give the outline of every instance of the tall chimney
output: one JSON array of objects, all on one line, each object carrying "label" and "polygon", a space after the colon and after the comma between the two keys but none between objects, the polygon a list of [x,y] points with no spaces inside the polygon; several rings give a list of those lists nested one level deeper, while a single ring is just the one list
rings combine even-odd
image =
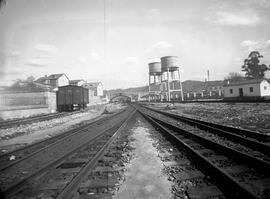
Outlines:
[{"label": "tall chimney", "polygon": [[209,81],[210,80],[209,75],[209,70],[207,70],[207,81]]}]

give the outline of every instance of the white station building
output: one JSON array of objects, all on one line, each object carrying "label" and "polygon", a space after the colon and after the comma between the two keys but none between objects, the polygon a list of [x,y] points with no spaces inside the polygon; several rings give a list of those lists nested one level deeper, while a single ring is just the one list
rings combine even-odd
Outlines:
[{"label": "white station building", "polygon": [[225,85],[224,86],[224,98],[249,97],[270,97],[270,85],[269,80],[263,79],[251,79],[253,80],[248,80],[228,83]]}]

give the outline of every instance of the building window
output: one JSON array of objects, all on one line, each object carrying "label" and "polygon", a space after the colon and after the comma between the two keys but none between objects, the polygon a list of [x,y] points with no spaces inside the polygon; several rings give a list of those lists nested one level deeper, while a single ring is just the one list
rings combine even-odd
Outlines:
[{"label": "building window", "polygon": [[253,87],[249,87],[250,92],[253,92]]},{"label": "building window", "polygon": [[264,86],[264,90],[267,90],[267,86]]},{"label": "building window", "polygon": [[233,89],[230,89],[230,94],[233,94]]}]

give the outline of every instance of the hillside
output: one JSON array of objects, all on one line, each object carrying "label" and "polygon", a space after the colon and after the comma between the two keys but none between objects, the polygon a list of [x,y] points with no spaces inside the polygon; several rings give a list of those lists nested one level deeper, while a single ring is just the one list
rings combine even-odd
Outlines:
[{"label": "hillside", "polygon": [[202,91],[205,87],[205,82],[201,81],[187,80],[183,82],[182,83],[183,91],[186,92],[201,92],[201,89]]},{"label": "hillside", "polygon": [[[204,81],[187,80],[183,82],[182,83],[183,91],[186,92],[200,92],[208,85],[208,86],[221,85],[223,81],[213,81],[207,82],[207,85],[206,84]],[[133,93],[132,94],[144,93],[148,92],[148,86],[144,86],[140,87],[123,89],[117,89],[104,91],[106,95],[108,92],[110,95],[114,95],[116,93],[129,94]]]},{"label": "hillside", "polygon": [[133,88],[121,89],[117,89],[109,90],[105,90],[104,93],[106,94],[110,93],[108,94],[113,95],[117,93],[128,94],[132,93],[133,94],[143,93],[148,92],[148,86],[144,86],[140,87]]}]

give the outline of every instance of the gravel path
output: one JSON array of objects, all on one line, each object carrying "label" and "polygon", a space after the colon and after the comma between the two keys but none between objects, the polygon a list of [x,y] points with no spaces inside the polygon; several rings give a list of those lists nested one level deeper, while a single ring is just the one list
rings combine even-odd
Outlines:
[{"label": "gravel path", "polygon": [[75,113],[71,115],[64,117],[53,119],[48,121],[44,121],[31,124],[22,125],[18,127],[9,128],[0,130],[0,151],[5,152],[17,148],[23,145],[25,145],[47,138],[64,132],[68,130],[84,123],[90,122],[90,120],[102,115],[106,107],[109,112],[113,112],[119,109],[124,108],[120,105],[116,104],[109,104],[107,105],[103,105],[91,107],[87,110],[88,111]]}]

